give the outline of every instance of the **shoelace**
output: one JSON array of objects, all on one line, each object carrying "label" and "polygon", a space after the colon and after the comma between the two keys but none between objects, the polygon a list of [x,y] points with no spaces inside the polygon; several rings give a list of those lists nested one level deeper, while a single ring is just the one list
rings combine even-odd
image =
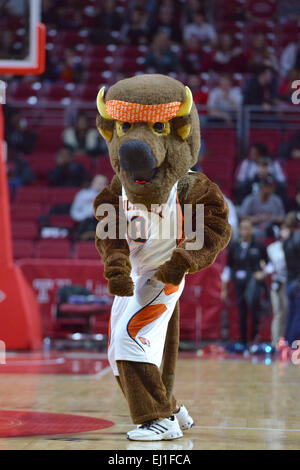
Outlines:
[{"label": "shoelace", "polygon": [[140,426],[141,429],[147,429],[151,431],[157,433],[155,434],[162,433],[168,430],[168,428],[160,424],[158,424],[158,419],[154,420],[152,420],[147,422]]}]

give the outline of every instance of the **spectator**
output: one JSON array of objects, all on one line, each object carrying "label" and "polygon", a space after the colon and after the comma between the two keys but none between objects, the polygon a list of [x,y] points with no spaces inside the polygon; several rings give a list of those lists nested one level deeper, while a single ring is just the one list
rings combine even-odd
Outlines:
[{"label": "spectator", "polygon": [[94,216],[93,207],[93,202],[98,193],[107,185],[107,178],[103,175],[96,175],[93,179],[89,187],[85,189],[80,190],[76,195],[71,207],[70,211],[70,215],[72,219],[79,223],[79,224],[76,230],[75,238],[78,240],[87,240],[94,239],[97,222],[97,220]]},{"label": "spectator", "polygon": [[296,131],[291,137],[290,140],[287,145],[283,146],[282,149],[283,156],[286,158],[295,160],[300,161],[300,131]]},{"label": "spectator", "polygon": [[236,118],[236,113],[239,109],[241,105],[242,101],[242,97],[241,92],[239,87],[234,87],[231,79],[230,75],[226,74],[221,74],[219,82],[219,86],[215,88],[210,92],[207,105],[208,109],[209,116],[213,118],[213,120],[218,120],[225,121],[226,124],[232,124],[233,119]]},{"label": "spectator", "polygon": [[167,34],[163,32],[158,32],[155,36],[149,53],[146,57],[145,61],[145,65],[149,73],[155,72],[165,74],[171,72],[176,72],[179,68],[179,64],[178,57],[171,49],[171,45],[170,40]]},{"label": "spectator", "polygon": [[88,154],[92,156],[98,155],[100,151],[100,141],[98,132],[94,129],[90,128],[88,119],[85,114],[78,114],[74,127],[67,128],[63,133],[63,144],[71,149],[76,154]]},{"label": "spectator", "polygon": [[293,90],[292,85],[295,80],[298,80],[299,74],[299,70],[298,72],[295,68],[291,68],[293,69],[290,69],[287,75],[282,81],[280,85],[279,92],[279,97],[282,101],[286,103],[291,104],[291,99]]},{"label": "spectator", "polygon": [[59,72],[59,77],[61,81],[68,82],[80,82],[82,77],[83,68],[82,67],[82,61],[80,57],[76,54],[75,50],[68,46],[64,51],[63,57],[62,61],[58,64]]},{"label": "spectator", "polygon": [[7,156],[7,160],[6,164],[7,172],[8,182],[12,196],[14,195],[15,190],[24,185],[27,185],[33,183],[35,179],[35,175],[33,171],[27,162],[18,155],[14,147],[8,147]]},{"label": "spectator", "polygon": [[81,189],[76,195],[71,207],[70,212],[71,218],[77,222],[81,222],[88,218],[94,217],[93,206],[93,202],[98,193],[106,186],[107,182],[107,178],[103,175],[96,175],[93,179],[89,187]]},{"label": "spectator", "polygon": [[57,164],[56,167],[51,170],[48,177],[49,181],[52,186],[81,186],[88,181],[89,181],[90,177],[83,165],[73,160],[72,156],[73,157],[71,149],[67,147],[62,147],[59,151],[56,160]]},{"label": "spectator", "polygon": [[171,7],[162,4],[159,9],[158,17],[155,22],[154,30],[154,34],[158,32],[163,32],[167,34],[171,41],[177,43],[181,43],[182,39],[182,31],[177,22],[173,7]]},{"label": "spectator", "polygon": [[6,135],[7,144],[12,147],[18,152],[28,154],[32,152],[34,148],[36,140],[36,135],[32,131],[28,130],[27,125],[27,120],[20,114],[16,112],[15,114],[11,116],[8,128]]},{"label": "spectator", "polygon": [[204,72],[208,70],[210,66],[211,62],[211,55],[206,49],[208,48],[201,48],[198,38],[194,34],[188,38],[184,40],[184,44],[182,50],[182,58],[181,60],[184,71],[190,74],[196,74],[200,72]]},{"label": "spectator", "polygon": [[272,106],[278,104],[277,89],[277,83],[276,78],[274,74],[274,70],[270,67],[264,66],[254,75],[253,75],[247,80],[246,85],[244,91],[244,104],[249,105],[262,106],[264,112],[269,112],[272,110]]},{"label": "spectator", "polygon": [[280,239],[270,244],[267,248],[267,252],[270,263],[266,267],[266,272],[272,275],[271,289],[270,294],[273,313],[273,317],[271,329],[272,339],[272,344],[274,348],[278,347],[279,341],[285,334],[287,312],[288,310],[288,301],[286,293],[286,287],[287,275],[286,262],[283,247],[283,241],[286,237],[287,231],[288,230],[285,224],[282,224],[280,228]]},{"label": "spectator", "polygon": [[246,54],[246,58],[248,66],[248,70],[255,73],[258,69],[264,66],[270,67],[275,70],[279,69],[278,68],[278,62],[276,56],[273,51],[268,44],[266,35],[262,33],[256,33],[254,36],[249,49]]},{"label": "spectator", "polygon": [[42,9],[41,7],[42,15],[42,22],[52,27],[56,26],[57,22],[57,10],[59,7],[59,0],[42,0]]},{"label": "spectator", "polygon": [[[193,99],[196,105],[202,106],[206,106],[207,105],[208,95],[208,91],[206,87],[201,87],[201,82],[199,76],[195,74],[188,76],[188,85],[191,90],[193,95]],[[206,109],[199,109],[199,114],[206,114]],[[201,115],[200,118],[201,120]],[[201,141],[202,143],[202,138]]]},{"label": "spectator", "polygon": [[144,45],[148,43],[149,35],[150,31],[149,30],[148,22],[147,21],[148,19],[146,11],[140,8],[136,8],[132,11],[129,22],[124,25],[122,29],[121,34],[123,38],[125,43],[130,44],[135,46],[138,45]]},{"label": "spectator", "polygon": [[287,204],[288,210],[288,212],[295,212],[298,220],[300,223],[300,181],[298,181],[296,185],[296,194],[294,198],[288,201],[288,206]]},{"label": "spectator", "polygon": [[136,8],[139,8],[146,11],[151,17],[155,12],[157,0],[130,0],[128,8],[129,16],[130,16],[132,11]]},{"label": "spectator", "polygon": [[280,68],[282,75],[287,76],[291,69],[296,69],[299,75],[300,67],[300,36],[299,36],[296,42],[291,43],[286,46],[281,55],[280,62]]},{"label": "spectator", "polygon": [[94,44],[109,44],[116,41],[116,36],[111,33],[118,32],[122,25],[122,18],[116,10],[116,4],[115,0],[107,0],[100,6],[95,18],[94,28],[91,31],[89,37],[90,41]]},{"label": "spectator", "polygon": [[[258,142],[251,145],[248,153],[248,157],[243,160],[238,169],[237,174],[237,183],[239,184],[246,183],[252,180],[256,176],[257,172],[257,164],[258,160],[262,157],[270,157],[269,151],[266,145],[262,143]],[[270,159],[269,162],[268,174],[270,174],[277,181],[281,183],[285,183],[286,179],[280,164],[277,160]]]},{"label": "spectator", "polygon": [[273,177],[275,184],[275,191],[281,198],[284,203],[286,200],[286,179],[282,171],[279,163],[273,161],[268,155],[259,157],[256,161],[256,171],[255,175],[237,186],[237,195],[238,201],[242,201],[249,193],[256,194],[259,192],[259,188],[260,182],[269,176]]},{"label": "spectator", "polygon": [[236,240],[238,238],[239,232],[239,226],[237,212],[235,206],[231,200],[224,193],[223,195],[225,200],[228,206],[229,212],[228,221],[231,227],[232,231],[231,238],[232,240]]},{"label": "spectator", "polygon": [[230,73],[243,71],[245,62],[243,59],[242,51],[241,47],[235,46],[232,35],[227,33],[220,35],[218,40],[218,44],[215,52],[213,56],[213,67],[216,71],[221,72],[226,72]]},{"label": "spectator", "polygon": [[251,194],[246,197],[242,203],[240,210],[240,216],[249,218],[249,220],[254,224],[254,234],[259,238],[263,238],[269,236],[274,236],[273,227],[274,225],[282,223],[285,215],[284,207],[280,197],[274,194],[274,179],[270,176],[260,182],[258,194]]},{"label": "spectator", "polygon": [[268,263],[268,258],[265,246],[255,240],[253,236],[253,226],[251,220],[247,219],[240,221],[239,232],[239,239],[230,244],[227,265],[222,274],[222,297],[225,301],[228,297],[228,284],[231,279],[233,282],[239,314],[239,320],[240,340],[246,350],[248,341],[248,333],[247,329],[248,315],[252,316],[252,327],[251,340],[255,341],[259,330],[259,319],[262,308],[262,304],[263,290],[266,290],[265,279],[266,275],[263,269],[264,264]]},{"label": "spectator", "polygon": [[287,292],[289,308],[285,337],[291,346],[294,340],[299,340],[300,336],[300,255],[300,235],[299,222],[295,213],[292,212],[288,213],[285,221],[288,229],[285,235],[285,239],[283,245],[287,268]]},{"label": "spectator", "polygon": [[182,5],[184,13],[184,24],[192,23],[194,17],[196,13],[200,11],[204,12],[204,5],[205,1],[203,0],[186,0]]},{"label": "spectator", "polygon": [[183,29],[183,33],[184,39],[188,39],[190,36],[195,35],[202,44],[206,44],[212,46],[216,45],[217,36],[216,32],[214,28],[211,24],[206,22],[203,12],[199,10],[194,13],[192,23],[185,25]]}]

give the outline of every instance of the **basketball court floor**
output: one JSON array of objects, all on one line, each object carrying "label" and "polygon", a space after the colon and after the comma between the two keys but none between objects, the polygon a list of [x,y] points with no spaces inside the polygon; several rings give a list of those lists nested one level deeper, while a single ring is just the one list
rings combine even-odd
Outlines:
[{"label": "basketball court floor", "polygon": [[300,405],[299,401],[300,367],[289,362],[273,361],[269,359],[250,359],[215,357],[205,359],[193,354],[180,355],[177,370],[176,393],[178,400],[187,406],[195,420],[195,427],[185,433],[184,438],[172,441],[140,443],[126,440],[125,433],[132,427],[126,404],[111,373],[105,354],[89,353],[57,353],[8,354],[6,364],[0,365],[0,450],[84,449],[141,450],[263,449],[300,449]]}]

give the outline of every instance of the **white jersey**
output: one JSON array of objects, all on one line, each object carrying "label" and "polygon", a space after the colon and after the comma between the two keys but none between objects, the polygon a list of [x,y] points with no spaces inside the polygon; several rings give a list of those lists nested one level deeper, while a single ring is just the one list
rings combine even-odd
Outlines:
[{"label": "white jersey", "polygon": [[162,264],[170,259],[172,251],[175,249],[182,237],[182,215],[177,193],[177,181],[170,192],[169,197],[166,203],[160,205],[156,204],[152,206],[150,210],[136,206],[128,200],[124,187],[122,187],[122,201],[128,228],[127,233],[127,239],[130,251],[130,258],[133,274],[143,274],[156,269]]}]

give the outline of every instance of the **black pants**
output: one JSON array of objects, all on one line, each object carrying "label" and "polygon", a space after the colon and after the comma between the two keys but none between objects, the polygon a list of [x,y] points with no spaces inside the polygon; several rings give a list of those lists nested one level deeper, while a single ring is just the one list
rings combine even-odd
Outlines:
[{"label": "black pants", "polygon": [[287,293],[289,305],[289,309],[286,328],[286,338],[291,347],[294,341],[300,340],[300,280],[295,280],[289,282],[287,286]]},{"label": "black pants", "polygon": [[246,281],[242,281],[234,280],[234,286],[236,297],[239,314],[239,320],[240,340],[242,344],[247,345],[248,339],[248,330],[247,326],[248,320],[248,315],[251,315],[252,323],[252,328],[251,341],[255,338],[258,333],[259,329],[260,308],[261,292],[261,285],[253,278]]}]

